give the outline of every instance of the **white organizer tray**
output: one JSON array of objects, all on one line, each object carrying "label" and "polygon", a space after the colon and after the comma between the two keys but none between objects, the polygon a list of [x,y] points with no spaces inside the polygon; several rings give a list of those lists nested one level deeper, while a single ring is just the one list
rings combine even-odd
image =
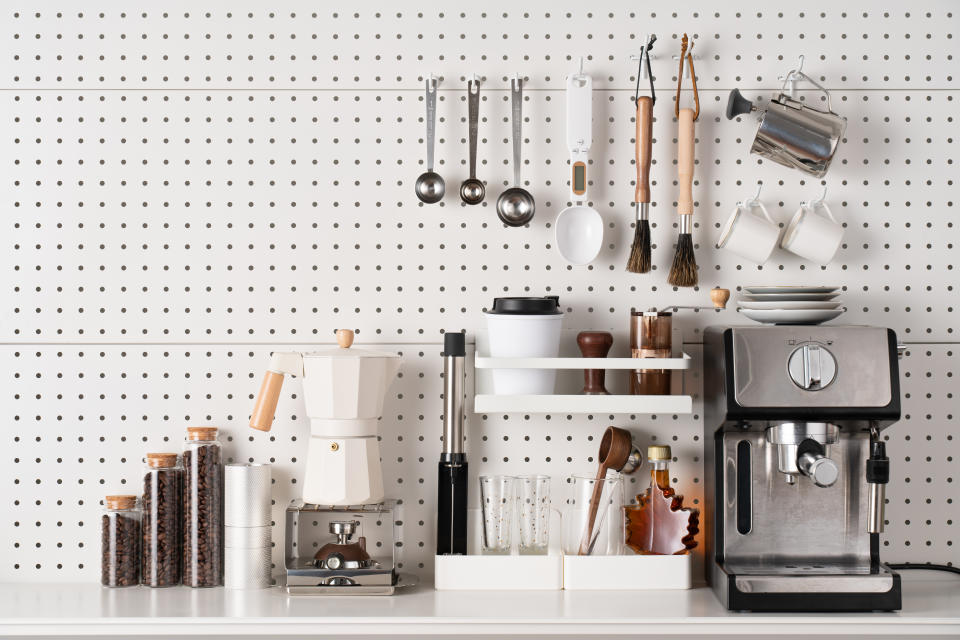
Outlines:
[{"label": "white organizer tray", "polygon": [[[663,590],[690,589],[692,585],[692,555],[659,556],[645,555],[589,556],[561,555],[558,536],[551,536],[549,555],[531,556],[512,555],[492,556],[479,554],[480,526],[479,509],[470,509],[468,513],[468,555],[450,556],[435,556],[435,589],[440,590],[584,590]],[[551,531],[561,531],[559,513],[553,512],[551,519]]]}]

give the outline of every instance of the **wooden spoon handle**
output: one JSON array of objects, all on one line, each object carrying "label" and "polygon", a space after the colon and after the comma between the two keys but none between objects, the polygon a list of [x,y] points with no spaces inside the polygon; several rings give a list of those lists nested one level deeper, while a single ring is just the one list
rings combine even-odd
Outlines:
[{"label": "wooden spoon handle", "polygon": [[590,543],[604,484],[607,468],[601,465],[598,471],[590,501],[587,524],[581,539],[578,555],[589,555]]}]

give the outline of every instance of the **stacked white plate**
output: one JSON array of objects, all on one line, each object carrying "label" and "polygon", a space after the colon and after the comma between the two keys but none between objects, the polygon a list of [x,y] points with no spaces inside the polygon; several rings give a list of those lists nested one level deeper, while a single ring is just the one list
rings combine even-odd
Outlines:
[{"label": "stacked white plate", "polygon": [[839,293],[839,287],[817,286],[746,286],[737,302],[740,312],[745,316],[758,322],[769,324],[818,324],[834,319],[843,313],[842,302],[835,300]]}]

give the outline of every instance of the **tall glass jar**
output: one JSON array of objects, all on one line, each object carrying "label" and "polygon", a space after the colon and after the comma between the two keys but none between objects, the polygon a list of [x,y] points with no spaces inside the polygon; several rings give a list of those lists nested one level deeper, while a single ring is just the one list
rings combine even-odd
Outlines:
[{"label": "tall glass jar", "polygon": [[152,587],[166,587],[180,584],[180,559],[181,473],[177,453],[148,453],[146,459],[143,481],[142,512],[142,561],[141,576],[142,584]]},{"label": "tall glass jar", "polygon": [[102,517],[102,555],[101,584],[108,587],[126,587],[139,585],[140,573],[140,557],[139,550],[141,530],[141,514],[137,506],[137,497],[132,495],[111,495],[105,497],[105,507]]},{"label": "tall glass jar", "polygon": [[[658,312],[654,309],[645,312],[631,309],[630,337],[631,357],[636,358],[669,358],[672,354],[672,314],[668,312]],[[629,393],[635,395],[669,395],[671,391],[671,371],[660,369],[638,369],[631,372],[629,380]]]},{"label": "tall glass jar", "polygon": [[218,429],[214,427],[188,427],[182,456],[184,469],[183,492],[182,542],[183,556],[182,562],[183,584],[192,587],[210,587],[223,585],[223,517],[224,473],[221,446],[217,438]]}]

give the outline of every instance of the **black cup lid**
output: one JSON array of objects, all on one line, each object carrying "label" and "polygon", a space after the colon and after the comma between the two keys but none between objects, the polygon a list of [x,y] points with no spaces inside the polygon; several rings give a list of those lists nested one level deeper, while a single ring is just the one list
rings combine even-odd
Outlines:
[{"label": "black cup lid", "polygon": [[544,297],[514,297],[494,298],[493,308],[486,313],[508,315],[558,315],[563,314],[559,307],[559,296],[546,296]]},{"label": "black cup lid", "polygon": [[449,357],[461,357],[465,356],[465,337],[463,333],[459,332],[446,332],[444,335],[444,356]]}]

